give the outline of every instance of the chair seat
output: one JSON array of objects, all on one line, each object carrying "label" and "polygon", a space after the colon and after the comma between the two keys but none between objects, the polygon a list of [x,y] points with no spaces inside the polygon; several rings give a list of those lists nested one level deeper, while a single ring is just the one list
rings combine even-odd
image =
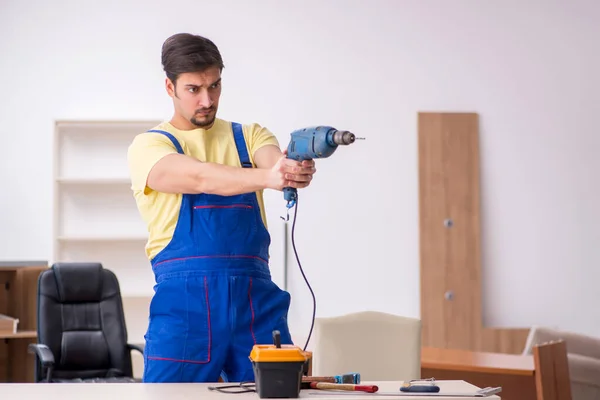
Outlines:
[{"label": "chair seat", "polygon": [[55,383],[141,383],[141,379],[134,378],[128,377],[109,377],[105,378],[97,378],[83,379],[79,378],[71,379],[53,379],[52,382]]}]

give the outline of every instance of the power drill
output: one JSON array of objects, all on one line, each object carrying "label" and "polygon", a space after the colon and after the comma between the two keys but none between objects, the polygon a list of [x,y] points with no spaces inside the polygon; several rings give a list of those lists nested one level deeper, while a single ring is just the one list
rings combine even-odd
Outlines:
[{"label": "power drill", "polygon": [[[296,130],[291,133],[291,139],[287,149],[287,158],[299,161],[321,158],[326,158],[332,155],[339,145],[348,145],[353,143],[357,140],[364,140],[364,138],[356,137],[353,133],[346,131],[338,130],[330,126],[315,126]],[[284,198],[287,202],[288,209],[295,205],[297,198],[297,188],[287,187],[283,189]]]}]

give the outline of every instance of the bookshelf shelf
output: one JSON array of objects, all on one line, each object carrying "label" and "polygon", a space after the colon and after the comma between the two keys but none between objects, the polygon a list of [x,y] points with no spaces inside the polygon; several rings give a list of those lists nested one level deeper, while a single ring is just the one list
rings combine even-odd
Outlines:
[{"label": "bookshelf shelf", "polygon": [[55,159],[54,172],[54,197],[53,262],[101,262],[104,267],[113,271],[118,277],[123,297],[151,296],[154,284],[151,267],[144,250],[147,238],[146,228],[137,210],[131,190],[127,162],[127,149],[134,137],[159,124],[159,120],[133,121],[57,121],[55,125],[54,150]]},{"label": "bookshelf shelf", "polygon": [[18,331],[15,333],[0,333],[0,339],[8,339],[29,338],[37,338],[37,332],[34,330],[27,330],[23,331]]},{"label": "bookshelf shelf", "polygon": [[129,178],[56,178],[57,183],[64,185],[117,185],[122,186],[124,185],[129,186],[130,182]]},{"label": "bookshelf shelf", "polygon": [[147,236],[59,236],[57,241],[64,242],[94,243],[103,242],[103,243],[110,242],[141,242],[145,243],[147,240]]}]

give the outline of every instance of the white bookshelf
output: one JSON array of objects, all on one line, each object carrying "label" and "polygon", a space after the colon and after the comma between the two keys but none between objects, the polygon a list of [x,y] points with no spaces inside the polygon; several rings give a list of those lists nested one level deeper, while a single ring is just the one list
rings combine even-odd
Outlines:
[{"label": "white bookshelf", "polygon": [[160,121],[57,121],[55,125],[54,150],[54,237],[53,262],[99,262],[117,274],[123,297],[143,297],[152,295],[154,282],[150,264],[145,255],[144,249],[147,238],[146,228],[137,210],[131,189],[127,163],[127,149],[134,137],[157,125]]}]

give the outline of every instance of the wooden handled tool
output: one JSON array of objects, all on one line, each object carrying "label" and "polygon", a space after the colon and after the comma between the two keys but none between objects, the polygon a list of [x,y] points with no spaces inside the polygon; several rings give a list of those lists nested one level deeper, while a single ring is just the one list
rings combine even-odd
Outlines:
[{"label": "wooden handled tool", "polygon": [[378,391],[378,386],[374,385],[347,384],[343,384],[323,382],[310,382],[310,386],[312,389],[331,390],[354,391],[358,391],[370,393],[374,393]]},{"label": "wooden handled tool", "polygon": [[332,376],[328,377],[305,376],[302,377],[302,382],[304,383],[319,382],[332,383],[336,383],[336,379]]},{"label": "wooden handled tool", "polygon": [[361,382],[359,373],[349,373],[347,374],[331,376],[302,376],[302,382],[324,382],[344,384],[360,384]]}]

